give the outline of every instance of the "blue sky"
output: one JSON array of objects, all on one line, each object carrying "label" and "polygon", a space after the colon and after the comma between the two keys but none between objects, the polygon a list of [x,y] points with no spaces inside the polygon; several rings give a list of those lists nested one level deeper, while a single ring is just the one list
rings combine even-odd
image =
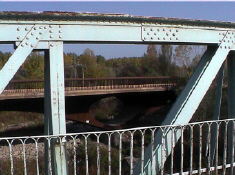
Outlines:
[{"label": "blue sky", "polygon": [[[61,11],[88,12],[111,13],[117,13],[134,15],[141,16],[169,17],[192,19],[214,20],[219,21],[228,21],[235,22],[235,15],[234,11],[235,7],[235,2],[230,1],[226,2],[198,2],[194,1],[194,2],[179,1],[175,2],[170,1],[166,2],[162,1],[148,2],[138,2],[140,1],[132,2],[87,2],[22,2],[0,2],[0,11]],[[80,55],[87,48],[92,49],[96,55],[102,55],[106,58],[120,57],[127,56],[142,56],[146,50],[146,46],[138,45],[81,45],[69,45],[64,47],[65,52],[74,52]],[[0,50],[5,51],[12,51],[12,47],[4,45],[0,45]]]}]

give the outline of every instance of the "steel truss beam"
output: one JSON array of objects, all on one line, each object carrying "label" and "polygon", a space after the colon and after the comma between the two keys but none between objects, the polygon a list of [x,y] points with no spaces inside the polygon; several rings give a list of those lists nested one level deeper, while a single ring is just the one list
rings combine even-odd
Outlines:
[{"label": "steel truss beam", "polygon": [[[201,44],[208,45],[208,48],[186,86],[167,116],[162,125],[187,124],[191,118],[227,56],[230,51],[234,49],[234,45],[235,25],[228,23],[217,23],[202,21],[190,21],[150,18],[138,18],[110,16],[82,16],[77,15],[78,20],[76,20],[76,14],[60,17],[56,14],[34,14],[32,19],[29,14],[16,16],[7,15],[7,13],[0,13],[0,43],[14,43],[16,46],[16,50],[4,66],[0,72],[0,93],[1,93],[30,53],[34,50],[40,49],[45,50],[45,126],[45,134],[66,134],[65,121],[64,86],[63,57],[63,43],[99,43],[146,44],[150,43],[155,44]],[[134,171],[134,174],[155,174],[159,171],[161,163],[165,163],[166,158],[171,152],[171,144],[166,145],[166,151],[161,152],[165,142],[170,143],[172,134],[167,130],[162,141],[162,133],[157,131],[154,141],[154,147],[148,147],[144,156],[144,165],[138,164]],[[47,154],[52,156],[53,161],[52,165],[48,165],[46,172],[49,174],[51,169],[56,174],[67,174],[65,147],[57,147],[57,140],[46,141],[48,146],[45,150]],[[231,94],[229,100],[229,116],[234,117],[234,62],[233,58],[229,58],[231,65],[229,68],[229,94]],[[176,131],[175,136],[175,144],[180,137],[182,133]],[[230,141],[228,146],[230,147],[233,142]],[[218,98],[218,107],[220,102],[220,98]],[[49,17],[55,20],[48,20]],[[92,17],[97,20],[92,21]],[[232,162],[232,157],[228,159]],[[44,160],[48,161],[49,157]],[[25,20],[21,19],[28,18]]]},{"label": "steel truss beam", "polygon": [[[232,42],[230,41],[223,40],[219,46],[208,46],[207,50],[201,59],[193,75],[192,75],[184,89],[171,109],[162,124],[163,125],[174,125],[187,124],[190,120],[195,111],[199,105],[205,94],[209,88],[212,82],[226,58],[230,50],[233,46]],[[165,131],[165,142],[167,142],[165,154],[162,150],[162,135],[163,135],[161,131],[157,131],[154,141],[155,141],[155,146],[152,150],[151,146],[147,147],[144,158],[145,161],[143,169],[141,169],[140,161],[136,168],[134,174],[156,174],[160,169],[161,162],[165,162],[167,157],[171,152],[171,144],[172,133],[169,131]],[[175,144],[179,138],[180,138],[181,134],[176,131],[175,136]],[[230,38],[230,35],[228,31],[225,37]]]}]

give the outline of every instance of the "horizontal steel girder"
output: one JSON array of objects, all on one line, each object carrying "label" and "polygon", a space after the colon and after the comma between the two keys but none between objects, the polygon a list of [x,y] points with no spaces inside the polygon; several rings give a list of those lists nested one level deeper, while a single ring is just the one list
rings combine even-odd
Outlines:
[{"label": "horizontal steel girder", "polygon": [[[228,30],[224,29],[214,29],[198,27],[176,26],[152,25],[142,25],[138,24],[132,25],[128,24],[116,25],[110,25],[106,24],[100,25],[90,23],[92,24],[80,25],[82,24],[67,25],[63,25],[55,24],[51,25],[37,24],[37,27],[33,27],[32,34],[34,29],[36,33],[38,29],[48,30],[47,31],[42,39],[41,37],[40,44],[34,49],[48,49],[47,41],[51,41],[77,42],[106,43],[162,43],[166,43],[203,44],[217,44],[221,43],[225,35]],[[0,24],[0,33],[4,33],[4,35],[0,35],[0,43],[16,42],[16,46],[17,45],[24,40],[26,35],[32,26],[33,25],[23,24],[13,25],[5,24]],[[235,30],[229,29],[231,33],[231,38],[224,38],[227,40],[234,41]]]}]

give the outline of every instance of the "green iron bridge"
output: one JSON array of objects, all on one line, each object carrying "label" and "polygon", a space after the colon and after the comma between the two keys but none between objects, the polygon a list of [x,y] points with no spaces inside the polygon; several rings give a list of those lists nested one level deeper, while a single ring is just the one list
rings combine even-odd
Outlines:
[{"label": "green iron bridge", "polygon": [[[235,41],[235,23],[227,22],[166,18],[135,16],[116,14],[79,13],[67,12],[0,12],[0,44],[14,44],[15,50],[0,72],[0,93],[1,95],[17,71],[32,51],[43,51],[45,56],[44,61],[45,68],[44,75],[44,126],[45,130],[44,135],[35,137],[5,138],[0,138],[0,167],[1,171],[7,170],[11,174],[29,174],[33,172],[37,174],[106,174],[201,174],[205,173],[226,174],[234,175],[234,136],[235,94],[235,63],[234,59]],[[66,113],[65,102],[63,45],[68,43],[80,44],[84,43],[107,44],[175,44],[206,45],[207,49],[201,58],[196,69],[190,78],[187,84],[164,119],[160,126],[156,126],[101,132],[67,134],[65,118]],[[213,121],[189,123],[203,98],[216,76],[217,76],[217,88]],[[228,87],[228,119],[220,120],[220,108],[222,95],[221,91],[223,82],[225,62],[227,63]]]}]

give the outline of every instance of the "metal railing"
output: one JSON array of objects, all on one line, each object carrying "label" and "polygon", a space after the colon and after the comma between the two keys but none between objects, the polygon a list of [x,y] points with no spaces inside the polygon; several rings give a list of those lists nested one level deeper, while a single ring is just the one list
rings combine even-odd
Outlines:
[{"label": "metal railing", "polygon": [[[235,120],[222,120],[218,121],[212,121],[193,123],[177,126],[161,126],[147,127],[101,132],[76,133],[63,135],[29,137],[7,138],[0,138],[0,174],[44,174],[44,170],[45,166],[44,161],[45,158],[44,151],[47,147],[50,156],[50,142],[53,138],[57,140],[57,146],[66,146],[68,168],[69,174],[120,174],[133,174],[136,164],[140,162],[140,171],[149,174],[149,171],[154,171],[154,167],[150,170],[145,169],[144,163],[147,158],[143,156],[146,148],[149,143],[153,151],[156,147],[154,137],[157,131],[162,134],[162,141],[159,148],[162,156],[166,155],[167,147],[173,148],[167,159],[159,163],[159,174],[226,174],[234,175],[233,168],[235,166],[234,159],[234,124]],[[171,132],[171,139],[167,141],[165,136],[166,132]],[[181,136],[177,143],[174,136],[177,131]],[[49,155],[49,171],[52,175],[51,162],[51,158]],[[152,151],[150,158],[154,155]]]},{"label": "metal railing", "polygon": [[[178,83],[179,79],[178,77],[117,77],[113,78],[89,78],[65,79],[65,91],[78,90],[83,90],[104,89],[116,89],[131,88],[162,87],[167,88],[169,89],[173,87]],[[44,84],[44,80],[40,79],[32,79],[28,80],[11,80],[3,93],[8,93],[23,92],[32,91],[43,92]]]}]

